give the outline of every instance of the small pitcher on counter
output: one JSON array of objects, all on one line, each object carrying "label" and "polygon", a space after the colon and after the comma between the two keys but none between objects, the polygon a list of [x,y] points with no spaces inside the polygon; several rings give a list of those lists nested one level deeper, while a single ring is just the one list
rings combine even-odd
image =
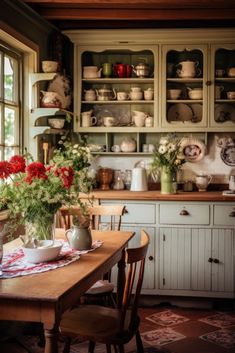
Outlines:
[{"label": "small pitcher on counter", "polygon": [[206,190],[208,186],[211,182],[212,180],[212,176],[207,174],[206,174],[201,173],[197,175],[195,179],[196,185],[198,189],[198,191],[202,192]]}]

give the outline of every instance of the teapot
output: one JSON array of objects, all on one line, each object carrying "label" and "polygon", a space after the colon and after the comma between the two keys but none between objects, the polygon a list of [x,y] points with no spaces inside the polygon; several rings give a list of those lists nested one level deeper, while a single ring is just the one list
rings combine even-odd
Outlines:
[{"label": "teapot", "polygon": [[128,138],[124,138],[121,143],[120,148],[121,146],[121,151],[124,152],[128,153],[131,152],[135,152],[136,150],[136,140],[130,137],[126,137]]},{"label": "teapot", "polygon": [[115,89],[114,88],[110,89],[106,88],[99,88],[101,89],[96,89],[96,93],[98,101],[106,101],[115,100],[117,96],[116,93]]},{"label": "teapot", "polygon": [[68,229],[65,233],[65,235],[69,244],[71,248],[78,250],[87,250],[91,249],[92,243],[92,238],[90,229],[86,227],[87,228],[80,228],[79,226],[75,225],[73,225],[71,229]]},{"label": "teapot", "polygon": [[94,89],[90,89],[88,90],[84,90],[84,100],[87,101],[95,101],[97,97],[96,98],[96,93]]},{"label": "teapot", "polygon": [[195,179],[195,182],[198,189],[198,191],[206,191],[208,185],[211,183],[212,177],[213,176],[209,175],[206,174],[201,173],[197,175]]},{"label": "teapot", "polygon": [[177,76],[181,78],[192,78],[197,76],[197,77],[201,74],[201,70],[198,68],[199,64],[199,62],[197,61],[183,61],[176,65],[177,69]]},{"label": "teapot", "polygon": [[138,77],[147,77],[149,76],[150,68],[149,70],[149,65],[146,63],[139,63],[139,64],[134,67],[135,66],[131,66],[133,67],[133,71],[136,75]]},{"label": "teapot", "polygon": [[40,91],[41,95],[40,105],[41,107],[50,108],[61,108],[62,103],[61,100],[62,99],[60,95],[56,92],[54,92],[42,91],[42,90]]}]

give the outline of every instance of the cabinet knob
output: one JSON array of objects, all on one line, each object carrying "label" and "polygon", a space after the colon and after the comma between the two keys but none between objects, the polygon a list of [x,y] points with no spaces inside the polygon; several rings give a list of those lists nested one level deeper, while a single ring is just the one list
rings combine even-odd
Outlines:
[{"label": "cabinet knob", "polygon": [[214,260],[210,257],[208,260],[208,262],[212,263],[213,261]]},{"label": "cabinet knob", "polygon": [[183,209],[180,211],[180,215],[182,216],[186,216],[190,214],[189,213],[187,210]]},{"label": "cabinet knob", "polygon": [[232,211],[229,215],[229,217],[235,217],[235,211]]},{"label": "cabinet knob", "polygon": [[155,258],[153,256],[149,256],[148,260],[149,259],[151,261]]},{"label": "cabinet knob", "polygon": [[211,86],[212,82],[210,81],[206,81],[206,86]]},{"label": "cabinet knob", "polygon": [[128,214],[129,213],[126,207],[124,210],[124,214]]},{"label": "cabinet knob", "polygon": [[213,262],[217,264],[220,263],[219,259],[214,258],[216,259],[212,260],[215,261]]}]

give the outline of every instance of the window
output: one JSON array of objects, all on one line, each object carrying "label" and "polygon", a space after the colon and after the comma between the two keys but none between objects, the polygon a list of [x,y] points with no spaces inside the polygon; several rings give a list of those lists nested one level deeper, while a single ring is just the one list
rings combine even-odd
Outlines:
[{"label": "window", "polygon": [[0,160],[9,159],[11,156],[20,152],[22,131],[22,122],[21,118],[22,114],[21,110],[22,92],[22,57],[21,53],[0,42]]}]

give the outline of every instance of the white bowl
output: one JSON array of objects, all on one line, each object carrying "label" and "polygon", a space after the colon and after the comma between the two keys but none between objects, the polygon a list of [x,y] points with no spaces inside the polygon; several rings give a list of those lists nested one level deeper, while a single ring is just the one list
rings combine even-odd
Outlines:
[{"label": "white bowl", "polygon": [[64,127],[65,121],[64,119],[53,118],[49,118],[51,119],[48,119],[48,122],[51,127],[57,129],[62,129]]},{"label": "white bowl", "polygon": [[44,73],[52,73],[57,72],[58,67],[58,63],[57,61],[53,61],[45,60],[46,61],[42,61],[42,69]]},{"label": "white bowl", "polygon": [[188,93],[190,99],[202,99],[203,95],[203,93],[202,89],[193,89],[195,90],[190,90]]},{"label": "white bowl", "polygon": [[235,91],[229,91],[231,92],[227,92],[227,98],[230,99],[235,99]]},{"label": "white bowl", "polygon": [[22,247],[26,260],[31,263],[37,263],[49,261],[56,259],[59,254],[62,247],[62,243],[56,240],[53,244],[51,240],[45,240],[39,242],[38,247],[34,248],[33,246],[32,248],[32,243],[28,245]]},{"label": "white bowl", "polygon": [[170,99],[174,100],[179,99],[180,96],[182,91],[181,89],[170,89],[168,90],[167,91],[167,98]]}]

